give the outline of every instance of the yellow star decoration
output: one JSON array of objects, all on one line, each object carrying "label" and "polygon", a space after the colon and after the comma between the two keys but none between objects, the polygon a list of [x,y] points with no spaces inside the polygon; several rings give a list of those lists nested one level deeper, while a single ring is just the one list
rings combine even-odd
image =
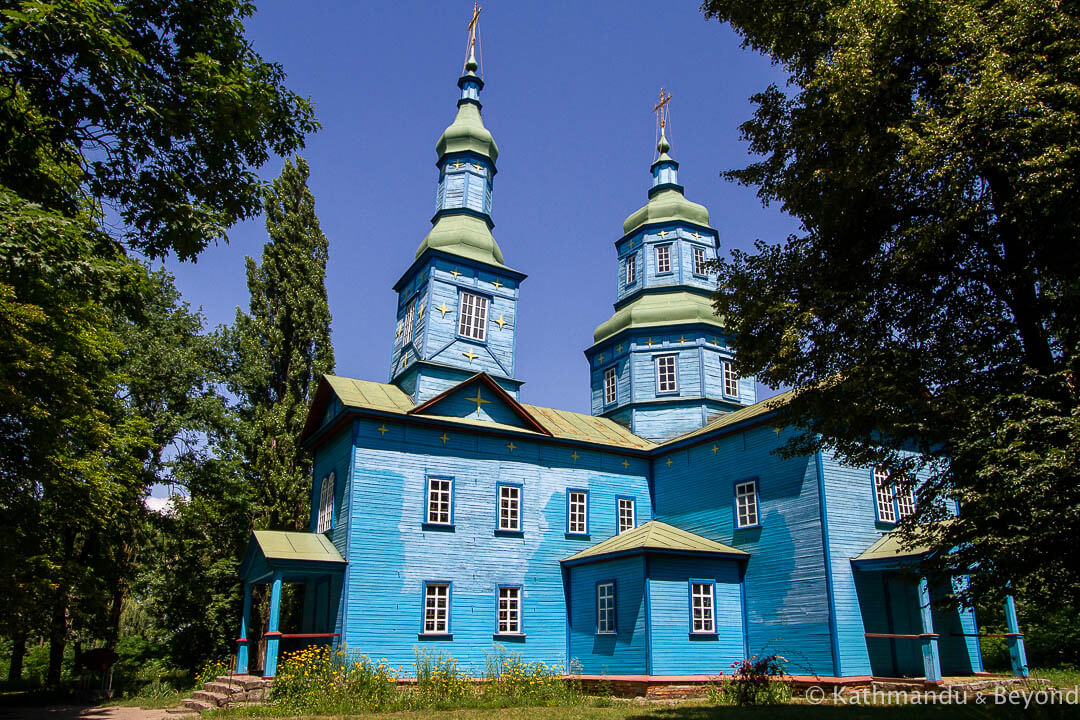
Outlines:
[{"label": "yellow star decoration", "polygon": [[456,278],[463,274],[455,267],[451,272],[451,274]]},{"label": "yellow star decoration", "polygon": [[666,463],[669,468],[672,466],[673,462],[672,458],[670,457],[668,457]]},{"label": "yellow star decoration", "polygon": [[434,308],[442,313],[441,317],[445,317],[445,314],[451,310],[450,308],[446,307],[445,302],[440,306]]},{"label": "yellow star decoration", "polygon": [[599,354],[596,359],[598,363],[603,363],[604,359],[604,355],[603,354]]},{"label": "yellow star decoration", "polygon": [[517,447],[511,440],[506,446],[510,452],[513,452]]},{"label": "yellow star decoration", "polygon": [[483,165],[479,164],[474,164],[473,166],[479,173],[483,174],[486,170],[486,169]]},{"label": "yellow star decoration", "polygon": [[503,287],[503,284],[497,280],[496,280],[492,283],[494,287],[499,288]]},{"label": "yellow star decoration", "polygon": [[385,436],[386,432],[388,432],[388,428],[384,424],[377,428],[377,430],[381,435]]},{"label": "yellow star decoration", "polygon": [[713,447],[711,448],[714,455],[718,452],[718,445],[714,443]]},{"label": "yellow star decoration", "polygon": [[658,236],[663,239],[664,238],[665,238],[668,233],[664,230],[662,230],[658,232]]},{"label": "yellow star decoration", "polygon": [[628,468],[630,464],[628,460],[624,459],[622,463],[622,464],[625,470],[626,469]]},{"label": "yellow star decoration", "polygon": [[719,346],[720,344],[717,338],[714,336],[712,339],[713,344]]},{"label": "yellow star decoration", "polygon": [[421,306],[418,311],[417,318],[418,320],[422,318],[424,314],[425,308],[425,306]]},{"label": "yellow star decoration", "polygon": [[616,351],[620,353],[621,353],[623,349],[623,345],[621,344],[617,346]]},{"label": "yellow star decoration", "polygon": [[466,399],[471,402],[475,403],[477,406],[477,411],[478,415],[483,404],[491,404],[491,401],[487,400],[483,398],[479,387],[477,387],[477,393],[476,397],[467,397]]},{"label": "yellow star decoration", "polygon": [[500,313],[500,317],[494,321],[499,327],[501,331],[505,325],[510,324],[509,322],[504,320],[503,316]]},{"label": "yellow star decoration", "polygon": [[651,348],[655,343],[652,338],[647,339],[649,340],[644,344]]},{"label": "yellow star decoration", "polygon": [[687,340],[684,336],[681,336],[679,340],[680,343],[684,343],[688,341]]},{"label": "yellow star decoration", "polygon": [[777,427],[778,428],[774,428],[774,432],[778,438],[781,432],[781,428]]},{"label": "yellow star decoration", "polygon": [[465,357],[469,359],[470,364],[472,364],[473,360],[479,357],[479,355],[474,353],[470,349],[466,352],[462,353]]},{"label": "yellow star decoration", "polygon": [[571,458],[576,462],[580,456],[577,454],[576,450],[572,453]]},{"label": "yellow star decoration", "polygon": [[449,438],[445,432],[438,438],[441,439],[444,446],[449,439]]},{"label": "yellow star decoration", "polygon": [[403,331],[402,327],[398,326],[396,336],[399,337],[401,336]]},{"label": "yellow star decoration", "polygon": [[408,360],[408,356],[407,354],[402,356],[402,368],[406,367]]},{"label": "yellow star decoration", "polygon": [[700,235],[699,233],[695,231],[696,232],[692,233],[693,237],[696,239],[700,239]]},{"label": "yellow star decoration", "polygon": [[465,163],[461,162],[457,162],[450,166],[453,169],[459,169],[465,166]]}]

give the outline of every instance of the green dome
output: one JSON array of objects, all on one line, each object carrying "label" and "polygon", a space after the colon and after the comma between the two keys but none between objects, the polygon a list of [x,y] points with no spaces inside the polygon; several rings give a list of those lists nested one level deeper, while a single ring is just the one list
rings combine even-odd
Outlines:
[{"label": "green dome", "polygon": [[478,105],[473,102],[461,102],[455,120],[443,133],[437,143],[436,150],[440,159],[448,153],[471,151],[490,158],[495,164],[498,154],[498,148],[491,134],[484,126]]},{"label": "green dome", "polygon": [[701,226],[709,226],[709,212],[705,206],[687,200],[679,190],[670,187],[661,190],[653,195],[645,206],[631,214],[623,223],[624,234],[629,234],[639,227],[645,224],[669,221],[685,221]]},{"label": "green dome", "polygon": [[463,213],[441,215],[416,251],[417,259],[428,249],[435,249],[492,265],[503,266],[503,255],[486,222],[478,217]]},{"label": "green dome", "polygon": [[666,326],[691,323],[708,323],[723,329],[723,319],[714,314],[714,309],[710,298],[700,294],[684,291],[644,294],[625,306],[616,311],[610,319],[598,326],[594,332],[594,342],[598,343],[626,329],[637,329],[655,326]]}]

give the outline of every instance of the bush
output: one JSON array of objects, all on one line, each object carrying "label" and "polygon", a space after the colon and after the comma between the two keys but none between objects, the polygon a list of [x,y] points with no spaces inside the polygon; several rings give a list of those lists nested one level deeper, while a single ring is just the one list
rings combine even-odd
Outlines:
[{"label": "bush", "polygon": [[371,711],[392,709],[396,698],[395,683],[397,675],[384,660],[377,663],[366,656],[351,658],[343,651],[332,651],[327,647],[313,647],[284,655],[271,690],[270,701],[296,714],[329,714],[363,710]]},{"label": "bush", "polygon": [[784,675],[783,664],[787,660],[780,655],[772,655],[760,658],[756,655],[750,659],[732,663],[733,672],[731,678],[723,678],[715,685],[709,687],[707,693],[708,700],[714,704],[746,706],[751,705],[770,705],[779,704],[789,701],[792,696],[791,686],[782,679]]},{"label": "bush", "polygon": [[558,705],[580,702],[581,694],[579,683],[563,679],[564,667],[557,665],[549,665],[542,661],[530,663],[523,662],[519,653],[507,653],[503,645],[496,645],[493,653],[485,653],[485,682],[483,689],[485,704],[495,706]]}]

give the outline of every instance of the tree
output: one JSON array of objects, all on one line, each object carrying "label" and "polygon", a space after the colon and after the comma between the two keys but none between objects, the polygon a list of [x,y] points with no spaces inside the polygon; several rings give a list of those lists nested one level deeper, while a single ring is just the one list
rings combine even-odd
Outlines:
[{"label": "tree", "polygon": [[[710,0],[702,6],[706,16],[730,23],[750,48],[766,53],[790,74],[787,90],[772,86],[753,97],[758,109],[740,128],[757,160],[726,174],[799,219],[802,230],[779,244],[758,243],[756,253],[735,252],[720,267],[716,307],[735,334],[739,369],[771,385],[799,388],[780,418],[805,430],[784,449],[790,454],[828,447],[850,464],[886,464],[907,487],[918,483],[919,512],[901,527],[909,541],[919,537],[939,549],[926,568],[943,576],[972,572],[972,583],[958,597],[999,596],[1010,586],[1047,607],[1080,600],[1080,566],[1075,555],[1080,516],[1080,416],[1077,391],[1080,284],[1080,192],[1080,21],[1076,4],[1045,0],[823,0],[813,3],[778,0]],[[951,499],[959,502],[960,518],[948,523],[923,523],[944,518]]]},{"label": "tree", "polygon": [[238,408],[242,426],[241,442],[255,492],[259,516],[255,522],[262,528],[301,530],[307,526],[311,483],[311,459],[297,443],[320,376],[334,371],[334,358],[330,335],[331,320],[324,282],[329,243],[320,229],[312,195],[307,186],[309,167],[299,156],[294,163],[287,160],[282,172],[265,196],[264,207],[269,242],[264,245],[261,264],[247,257],[247,282],[251,297],[249,313],[238,312],[233,332],[234,364],[229,384],[239,401]]}]

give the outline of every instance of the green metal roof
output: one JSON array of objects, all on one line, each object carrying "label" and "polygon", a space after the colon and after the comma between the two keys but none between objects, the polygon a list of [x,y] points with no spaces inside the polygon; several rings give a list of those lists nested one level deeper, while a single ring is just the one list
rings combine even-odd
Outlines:
[{"label": "green metal roof", "polygon": [[436,149],[439,159],[449,153],[471,151],[489,158],[494,164],[498,156],[498,148],[491,134],[483,124],[479,106],[472,102],[463,102],[459,105],[457,114],[452,124],[446,128],[437,143]]},{"label": "green metal roof", "polygon": [[634,551],[654,551],[678,553],[710,553],[731,556],[749,557],[749,553],[659,521],[654,520],[597,544],[563,560],[567,563],[575,563],[589,559],[598,559],[609,555]]},{"label": "green metal roof", "polygon": [[690,323],[707,323],[723,329],[725,321],[716,315],[710,298],[701,294],[685,291],[673,291],[669,292],[644,294],[617,310],[612,317],[597,327],[594,332],[594,342],[599,343],[626,329],[635,329],[666,325]]},{"label": "green metal roof", "polygon": [[492,234],[487,222],[480,218],[466,213],[444,214],[437,218],[434,225],[415,252],[418,259],[427,249],[435,249],[505,269],[502,252]]},{"label": "green metal roof", "polygon": [[254,541],[270,565],[275,560],[346,563],[331,541],[320,533],[258,530],[254,532]]},{"label": "green metal roof", "polygon": [[700,226],[709,226],[709,213],[706,207],[686,199],[681,191],[675,188],[667,188],[652,195],[647,204],[627,217],[623,224],[624,234],[629,234],[642,225],[663,222],[687,221]]},{"label": "green metal roof", "polygon": [[676,437],[663,443],[660,447],[680,442],[699,436],[703,436],[720,429],[759,417],[775,410],[786,403],[794,394],[795,390],[790,390],[754,404],[720,416],[699,429]]},{"label": "green metal roof", "polygon": [[897,560],[907,558],[914,558],[926,554],[931,549],[927,546],[919,544],[912,547],[904,546],[896,532],[888,532],[853,560],[858,561],[867,561]]},{"label": "green metal roof", "polygon": [[395,385],[336,376],[326,375],[325,379],[333,391],[345,406],[404,413],[412,409],[414,405],[409,395]]}]

